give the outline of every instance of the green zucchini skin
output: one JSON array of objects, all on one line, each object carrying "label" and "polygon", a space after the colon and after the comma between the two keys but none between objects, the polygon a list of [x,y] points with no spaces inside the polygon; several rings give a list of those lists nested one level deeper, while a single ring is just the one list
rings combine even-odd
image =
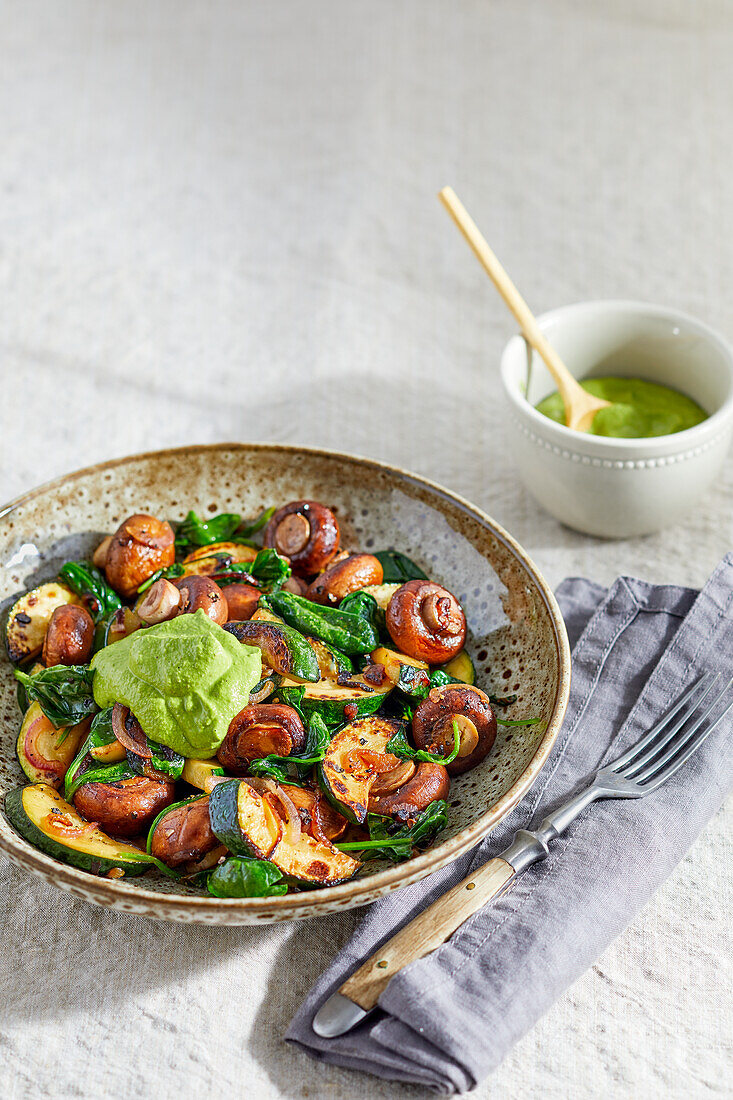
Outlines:
[{"label": "green zucchini skin", "polygon": [[239,779],[234,779],[230,782],[216,784],[210,794],[209,799],[209,815],[212,830],[223,844],[233,853],[239,855],[251,855],[250,851],[244,842],[239,825],[238,814],[238,799]]},{"label": "green zucchini skin", "polygon": [[[50,837],[39,828],[27,814],[23,805],[23,793],[25,788],[17,788],[7,795],[5,801],[5,812],[13,828],[27,841],[37,849],[65,863],[93,874],[101,875],[114,868],[121,868],[128,877],[143,874],[153,865],[153,858],[141,851],[138,856],[133,856],[127,851],[128,845],[121,846],[119,858],[106,858],[65,845],[61,840]],[[113,845],[115,840],[108,838]]]},{"label": "green zucchini skin", "polygon": [[369,694],[362,695],[357,692],[351,692],[346,688],[333,683],[332,687],[343,693],[340,697],[328,698],[317,694],[323,685],[313,685],[311,696],[307,689],[301,700],[299,688],[281,687],[278,691],[278,696],[284,704],[291,706],[297,704],[306,716],[318,713],[328,725],[346,721],[345,708],[349,706],[356,709],[352,713],[352,718],[363,717],[374,713],[383,705],[389,693],[376,691]]},{"label": "green zucchini skin", "polygon": [[263,655],[264,663],[275,669],[277,673],[309,682],[317,682],[320,677],[320,671],[316,655],[308,640],[296,629],[289,625],[259,620],[226,623],[225,629],[236,637],[243,644],[261,648]]},{"label": "green zucchini skin", "polygon": [[371,624],[359,616],[321,605],[289,592],[281,590],[262,598],[261,605],[277,613],[289,624],[304,634],[314,636],[339,649],[348,656],[368,654],[378,646],[378,637]]}]

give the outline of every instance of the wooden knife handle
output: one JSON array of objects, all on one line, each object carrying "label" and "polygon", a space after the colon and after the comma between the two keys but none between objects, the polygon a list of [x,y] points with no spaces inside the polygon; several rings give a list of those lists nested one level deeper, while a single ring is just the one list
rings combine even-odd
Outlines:
[{"label": "wooden knife handle", "polygon": [[494,858],[439,898],[386,942],[344,982],[338,991],[366,1010],[374,1009],[380,995],[394,974],[408,964],[430,953],[447,940],[472,915],[503,890],[514,874],[514,868],[502,858]]}]

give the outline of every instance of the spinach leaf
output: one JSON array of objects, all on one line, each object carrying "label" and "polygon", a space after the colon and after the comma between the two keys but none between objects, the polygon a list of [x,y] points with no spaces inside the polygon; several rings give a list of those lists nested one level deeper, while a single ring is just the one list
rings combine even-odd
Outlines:
[{"label": "spinach leaf", "polygon": [[142,594],[156,582],[159,578],[169,579],[180,578],[184,572],[184,566],[179,563],[174,563],[173,565],[157,570],[138,587],[137,593]]},{"label": "spinach leaf", "polygon": [[419,703],[426,699],[431,689],[438,688],[451,684],[461,684],[463,683],[438,668],[430,672],[429,678],[423,679],[418,674],[421,670],[417,670],[413,678],[413,682],[409,684],[409,691],[401,684],[396,685],[410,697],[399,700],[395,697],[390,700],[392,709],[399,707],[399,716],[407,720],[411,719]]},{"label": "spinach leaf", "polygon": [[444,766],[451,763],[457,757],[460,746],[460,734],[455,717],[453,721],[454,742],[452,750],[445,756],[413,748],[409,743],[404,729],[399,730],[390,740],[385,747],[385,753],[391,753],[401,759],[438,764]]},{"label": "spinach leaf", "polygon": [[214,516],[208,520],[202,519],[193,511],[189,511],[186,517],[178,526],[176,533],[175,546],[182,550],[210,545],[219,542],[230,541],[242,522],[242,515],[225,513]]},{"label": "spinach leaf", "polygon": [[209,892],[216,897],[225,898],[260,897],[279,896],[287,893],[287,887],[278,868],[268,861],[251,859],[244,857],[229,857],[209,874],[207,885]]},{"label": "spinach leaf", "polygon": [[88,665],[78,666],[57,665],[29,674],[15,668],[14,675],[24,686],[29,700],[38,702],[43,712],[56,728],[77,724],[97,711],[92,690],[93,675]]},{"label": "spinach leaf", "polygon": [[410,559],[401,553],[394,550],[377,551],[374,555],[383,566],[383,583],[397,583],[402,584],[412,579],[428,579],[427,575]]},{"label": "spinach leaf", "polygon": [[120,598],[107,582],[100,570],[86,561],[69,561],[62,566],[58,575],[76,594],[82,597],[91,614],[95,624],[122,606]]},{"label": "spinach leaf", "polygon": [[243,525],[238,532],[239,537],[236,541],[244,540],[250,538],[267,524],[277,509],[275,505],[264,510],[253,522]]},{"label": "spinach leaf", "polygon": [[377,635],[384,633],[385,627],[385,615],[371,594],[361,591],[357,591],[348,595],[339,603],[339,610],[356,615],[366,621]]},{"label": "spinach leaf", "polygon": [[396,829],[392,819],[369,813],[367,820],[370,836],[370,841],[357,841],[334,845],[343,851],[357,851],[363,860],[378,859],[389,859],[396,863],[411,857],[415,848],[429,843],[439,831],[446,827],[448,819],[447,812],[448,808],[445,800],[436,800],[431,803],[409,823]]},{"label": "spinach leaf", "polygon": [[251,576],[258,582],[265,592],[270,592],[281,588],[283,584],[291,575],[292,571],[288,562],[272,548],[264,548],[258,552],[257,556],[253,562],[247,563],[247,568]]},{"label": "spinach leaf", "polygon": [[85,760],[75,769],[69,769],[65,779],[65,797],[68,802],[80,787],[88,783],[95,782],[112,783],[135,777],[135,773],[130,767],[127,761],[110,764],[93,764],[89,767],[85,767]]},{"label": "spinach leaf", "polygon": [[274,506],[262,512],[251,524],[243,524],[242,515],[231,513],[222,513],[207,520],[200,517],[191,510],[178,526],[176,534],[176,547],[181,551],[222,542],[231,541],[239,543],[245,543],[268,522],[275,510]]},{"label": "spinach leaf", "polygon": [[314,713],[308,723],[306,744],[300,753],[284,756],[274,754],[252,761],[249,766],[249,770],[252,775],[270,777],[279,782],[289,783],[304,779],[312,767],[323,760],[331,740],[331,733],[320,715]]}]

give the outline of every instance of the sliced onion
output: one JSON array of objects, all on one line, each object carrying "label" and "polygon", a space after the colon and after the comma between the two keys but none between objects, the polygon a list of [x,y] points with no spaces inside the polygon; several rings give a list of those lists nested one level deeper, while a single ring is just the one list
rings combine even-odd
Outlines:
[{"label": "sliced onion", "polygon": [[370,789],[370,796],[379,796],[393,793],[410,780],[415,773],[416,767],[413,761],[403,760],[394,768],[389,771],[380,773]]},{"label": "sliced onion", "polygon": [[[117,702],[113,707],[112,720],[112,728],[116,738],[125,748],[144,759],[148,760],[152,758],[152,753],[146,736],[140,725],[128,709]],[[131,719],[130,729],[127,724],[128,719]]]},{"label": "sliced onion", "polygon": [[257,704],[261,703],[273,693],[275,689],[275,685],[271,680],[267,680],[258,692],[250,692],[249,699],[249,704]]},{"label": "sliced onion", "polygon": [[291,798],[270,778],[258,777],[254,778],[247,778],[246,782],[254,789],[260,793],[267,793],[274,797],[281,805],[285,814],[284,821],[285,826],[284,839],[290,844],[297,844],[300,839],[302,831],[302,826],[299,812]]}]

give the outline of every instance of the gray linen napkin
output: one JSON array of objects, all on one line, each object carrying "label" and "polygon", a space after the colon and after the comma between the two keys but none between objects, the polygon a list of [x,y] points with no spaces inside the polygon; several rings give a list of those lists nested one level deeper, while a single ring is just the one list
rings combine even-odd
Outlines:
[{"label": "gray linen napkin", "polygon": [[508,893],[469,919],[444,946],[395,975],[380,999],[380,1009],[350,1033],[332,1041],[317,1037],[310,1026],[315,1011],[357,965],[400,927],[468,873],[505,847],[518,827],[534,826],[602,763],[632,743],[662,715],[682,689],[706,669],[733,676],[733,554],[721,561],[701,592],[621,577],[608,591],[581,578],[564,581],[557,594],[573,647],[573,681],[567,717],[549,760],[529,795],[478,847],[447,868],[372,905],[350,943],[316,983],[285,1035],[315,1058],[448,1094],[469,1090],[501,1061],[511,1047],[626,926],[678,863],[733,786],[732,722],[729,716],[674,778],[653,795],[641,800],[595,803],[552,847],[550,856],[520,877]]}]

